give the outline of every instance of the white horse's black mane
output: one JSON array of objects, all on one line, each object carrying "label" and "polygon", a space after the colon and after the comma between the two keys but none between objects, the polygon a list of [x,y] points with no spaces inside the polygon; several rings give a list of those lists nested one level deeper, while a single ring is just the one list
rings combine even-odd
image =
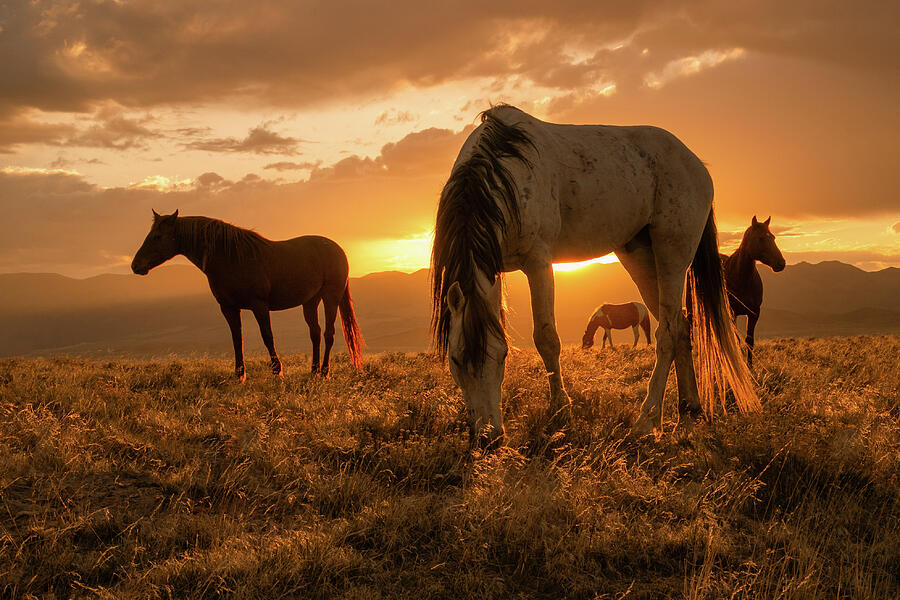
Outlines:
[{"label": "white horse's black mane", "polygon": [[532,164],[523,152],[527,146],[534,148],[534,142],[519,125],[505,123],[497,116],[495,107],[482,113],[482,130],[471,156],[454,169],[442,191],[438,208],[431,264],[433,303],[432,328],[437,349],[443,357],[447,352],[449,328],[449,315],[444,299],[450,286],[457,281],[467,300],[467,317],[464,321],[464,362],[480,368],[484,361],[487,328],[491,328],[501,337],[505,336],[502,324],[494,317],[476,289],[476,274],[479,270],[493,283],[503,270],[503,260],[500,237],[506,233],[509,226],[503,208],[515,226],[519,226],[520,219],[516,185],[503,160],[517,159],[530,168]]}]

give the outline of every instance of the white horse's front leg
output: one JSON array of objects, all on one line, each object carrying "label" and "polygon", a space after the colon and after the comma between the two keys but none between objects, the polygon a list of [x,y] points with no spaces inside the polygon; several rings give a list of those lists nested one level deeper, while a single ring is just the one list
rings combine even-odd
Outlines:
[{"label": "white horse's front leg", "polygon": [[554,306],[554,283],[552,267],[550,261],[542,261],[537,264],[530,264],[523,270],[528,278],[530,291],[534,326],[533,337],[535,345],[544,363],[548,375],[550,392],[550,409],[554,412],[564,409],[568,410],[570,402],[562,381],[559,357],[561,347],[555,323]]}]

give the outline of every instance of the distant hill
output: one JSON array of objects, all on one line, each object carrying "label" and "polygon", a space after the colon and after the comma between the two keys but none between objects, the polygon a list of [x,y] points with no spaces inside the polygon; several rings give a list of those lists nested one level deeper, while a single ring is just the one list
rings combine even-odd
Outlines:
[{"label": "distant hill", "polygon": [[[192,266],[172,265],[155,269],[149,276],[107,275],[78,280],[54,274],[0,274],[0,356],[57,354],[154,356],[172,353],[230,356],[231,346],[227,327],[201,273]],[[758,337],[851,335],[873,333],[900,333],[900,269],[892,268],[870,273],[836,261],[816,264],[798,263],[777,274],[761,266],[766,296],[757,332]],[[430,298],[428,270],[412,273],[384,272],[351,279],[351,290],[368,351],[419,351],[429,347]],[[587,318],[595,306],[603,302],[622,302],[639,299],[634,285],[620,265],[596,265],[556,274],[557,322],[564,344],[579,343]],[[531,311],[526,278],[519,272],[505,277],[512,343],[531,347]],[[281,353],[309,352],[308,332],[299,309],[272,314],[277,347]],[[245,349],[248,355],[264,353],[255,321],[249,312],[243,313]],[[617,342],[631,342],[631,331],[615,333]],[[338,349],[344,342],[338,334]]]}]

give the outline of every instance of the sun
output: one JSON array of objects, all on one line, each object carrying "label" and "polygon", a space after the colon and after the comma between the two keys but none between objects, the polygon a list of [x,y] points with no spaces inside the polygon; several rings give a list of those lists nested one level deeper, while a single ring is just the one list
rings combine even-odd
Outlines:
[{"label": "sun", "polygon": [[614,254],[610,253],[610,254],[597,258],[584,261],[567,263],[554,263],[553,268],[554,272],[564,272],[573,271],[592,264],[609,264],[619,262],[618,258]]}]

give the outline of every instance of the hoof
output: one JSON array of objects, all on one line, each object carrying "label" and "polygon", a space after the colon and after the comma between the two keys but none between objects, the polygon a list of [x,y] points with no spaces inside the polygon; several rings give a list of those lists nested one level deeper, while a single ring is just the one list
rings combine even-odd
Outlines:
[{"label": "hoof", "polygon": [[270,361],[270,366],[272,374],[277,377],[283,377],[283,373],[282,366],[281,362],[277,358]]},{"label": "hoof", "polygon": [[675,438],[681,438],[688,437],[693,431],[695,427],[695,422],[693,418],[689,416],[684,416],[679,418],[679,421],[674,431]]},{"label": "hoof", "polygon": [[246,375],[243,371],[239,373],[236,373],[236,378],[239,384],[240,383],[244,383],[246,380]]},{"label": "hoof", "polygon": [[653,420],[645,415],[642,414],[641,416],[632,428],[631,435],[636,438],[642,438],[652,434],[656,436],[662,433],[661,425],[658,427],[654,426]]},{"label": "hoof", "polygon": [[563,404],[555,408],[551,407],[549,410],[549,423],[553,426],[560,428],[564,428],[570,425],[572,420],[572,407],[570,403]]},{"label": "hoof", "polygon": [[470,449],[480,451],[487,454],[495,450],[504,444],[505,438],[505,432],[502,428],[496,428],[489,426],[484,428],[479,432],[475,431],[470,424]]}]

